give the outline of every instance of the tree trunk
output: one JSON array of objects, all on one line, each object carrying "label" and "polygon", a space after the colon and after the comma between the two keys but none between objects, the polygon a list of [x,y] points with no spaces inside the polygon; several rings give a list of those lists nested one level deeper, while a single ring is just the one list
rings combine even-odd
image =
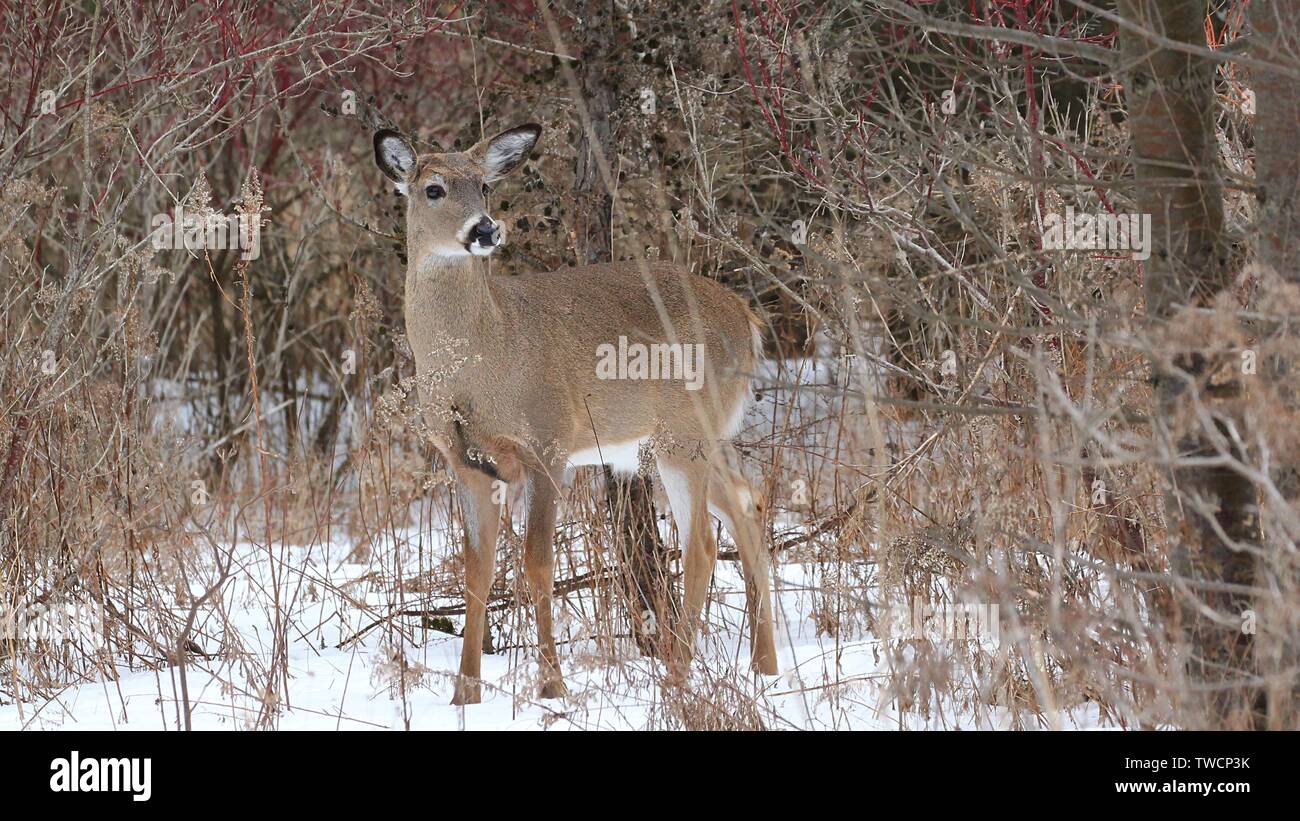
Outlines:
[{"label": "tree trunk", "polygon": [[[616,29],[612,4],[606,0],[582,0],[577,11],[581,21],[581,62],[579,77],[585,110],[576,162],[574,218],[576,251],[579,265],[612,261],[612,165],[615,155],[613,116],[616,109],[616,96],[608,56],[614,52]],[[634,636],[642,652],[657,654],[656,639],[668,611],[668,579],[664,547],[657,531],[652,484],[646,475],[619,476],[605,468],[606,495],[623,572],[624,589]]]},{"label": "tree trunk", "polygon": [[[1202,389],[1216,364],[1206,352],[1183,347],[1168,356],[1170,340],[1163,336],[1164,325],[1184,308],[1204,303],[1228,283],[1215,129],[1214,63],[1192,55],[1160,46],[1141,33],[1123,29],[1121,40],[1139,211],[1152,217],[1151,255],[1144,270],[1150,336],[1155,342],[1152,366],[1158,412],[1153,423],[1161,452],[1170,456],[1165,503],[1174,570],[1186,583],[1180,603],[1191,691],[1186,705],[1189,725],[1207,728],[1258,727],[1262,692],[1247,680],[1255,675],[1252,636],[1242,630],[1243,614],[1253,606],[1250,595],[1207,588],[1205,584],[1253,587],[1259,540],[1257,497],[1252,483],[1228,467],[1188,464],[1188,458],[1224,455],[1186,409],[1198,394],[1208,406],[1220,435],[1233,426],[1248,440],[1241,418],[1232,418]],[[1121,8],[1125,18],[1174,41],[1205,47],[1206,0],[1122,0]],[[1215,385],[1215,394],[1231,401],[1242,389],[1234,377],[1228,385]]]},{"label": "tree trunk", "polygon": [[[1256,114],[1253,132],[1258,203],[1257,222],[1259,238],[1257,261],[1267,273],[1260,285],[1258,304],[1266,315],[1268,306],[1280,304],[1272,292],[1281,282],[1300,286],[1300,214],[1295,201],[1300,189],[1300,97],[1293,79],[1279,74],[1257,70],[1253,72],[1252,85],[1256,95]],[[1295,711],[1300,698],[1295,670],[1300,663],[1300,626],[1295,602],[1287,599],[1298,590],[1294,540],[1281,528],[1270,540],[1262,585],[1274,594],[1269,603],[1258,608],[1259,666],[1267,678],[1268,729],[1294,729],[1300,720]],[[1300,9],[1292,3],[1255,1],[1250,8],[1254,57],[1271,63],[1295,68],[1300,51]],[[1295,388],[1296,364],[1292,361],[1297,342],[1291,323],[1270,330],[1283,354],[1263,363],[1268,377],[1277,385],[1286,409],[1293,417],[1300,414]],[[1300,510],[1300,454],[1276,451],[1271,479],[1293,511]]]}]

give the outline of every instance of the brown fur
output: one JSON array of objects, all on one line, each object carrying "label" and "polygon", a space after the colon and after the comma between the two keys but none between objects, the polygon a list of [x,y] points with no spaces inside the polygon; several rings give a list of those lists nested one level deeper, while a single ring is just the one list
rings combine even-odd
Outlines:
[{"label": "brown fur", "polygon": [[[408,267],[405,297],[406,324],[431,425],[445,434],[437,444],[455,473],[468,522],[466,624],[456,703],[478,702],[484,607],[492,576],[500,510],[491,500],[493,478],[529,483],[525,568],[537,612],[542,661],[542,696],[558,696],[564,693],[551,627],[554,522],[568,458],[578,451],[609,448],[650,437],[660,467],[683,479],[691,498],[686,566],[686,624],[677,637],[682,665],[688,658],[716,553],[707,513],[709,501],[729,518],[744,561],[754,634],[754,666],[764,673],[775,673],[767,555],[754,517],[753,496],[725,439],[745,402],[755,361],[755,318],[743,301],[717,283],[665,263],[597,265],[515,277],[490,276],[486,259],[461,253],[464,226],[486,214],[481,186],[504,167],[486,160],[493,143],[519,130],[485,141],[467,152],[408,158],[405,174],[380,166],[408,189]],[[681,380],[597,379],[598,346],[616,345],[621,335],[631,343],[704,344],[703,387],[691,392]],[[431,202],[423,193],[429,183],[444,186],[447,196]],[[503,164],[507,171],[522,163],[522,157]],[[688,512],[673,509],[679,523]]]}]

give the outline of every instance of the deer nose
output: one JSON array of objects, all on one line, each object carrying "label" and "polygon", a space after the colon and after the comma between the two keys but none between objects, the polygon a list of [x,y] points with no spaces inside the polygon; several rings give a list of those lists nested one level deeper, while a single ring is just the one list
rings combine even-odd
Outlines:
[{"label": "deer nose", "polygon": [[469,234],[469,242],[472,244],[476,243],[483,247],[492,247],[498,244],[500,240],[500,227],[488,217],[485,216],[471,228]]}]

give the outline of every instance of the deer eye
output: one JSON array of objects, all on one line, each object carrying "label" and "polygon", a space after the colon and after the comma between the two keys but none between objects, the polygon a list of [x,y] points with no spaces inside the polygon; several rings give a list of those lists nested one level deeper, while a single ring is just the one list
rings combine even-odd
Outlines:
[{"label": "deer eye", "polygon": [[431,200],[438,200],[445,196],[446,192],[442,186],[435,184],[429,184],[425,189],[426,196]]},{"label": "deer eye", "polygon": [[490,188],[485,182],[482,186],[482,192],[485,197],[490,193]]}]

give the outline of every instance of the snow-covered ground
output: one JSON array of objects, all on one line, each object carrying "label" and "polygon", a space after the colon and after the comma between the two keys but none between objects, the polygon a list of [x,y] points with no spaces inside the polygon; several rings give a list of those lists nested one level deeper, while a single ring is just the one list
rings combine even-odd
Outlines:
[{"label": "snow-covered ground", "polygon": [[[781,676],[763,677],[750,673],[748,637],[743,636],[744,594],[737,563],[719,562],[687,692],[664,690],[659,662],[640,656],[630,638],[593,637],[593,631],[610,631],[610,619],[595,616],[600,602],[589,588],[556,598],[556,634],[569,695],[563,700],[536,699],[535,627],[528,607],[506,610],[491,619],[496,653],[483,655],[483,703],[462,708],[449,705],[460,654],[459,617],[424,627],[420,616],[394,613],[459,604],[458,599],[433,595],[456,589],[455,532],[436,514],[414,511],[424,527],[386,533],[363,546],[341,539],[305,546],[235,546],[230,577],[199,607],[193,605],[216,580],[217,554],[200,563],[206,573],[164,602],[181,624],[194,608],[193,647],[182,678],[177,666],[118,663],[116,678],[101,676],[38,702],[0,703],[0,728],[165,729],[181,728],[184,702],[194,729],[628,729],[712,726],[815,729],[996,728],[1018,725],[1006,711],[968,700],[900,711],[889,694],[888,649],[869,631],[864,615],[875,602],[875,585],[867,568],[805,564],[780,555],[775,570]],[[804,476],[819,452],[845,457],[836,412],[822,395],[792,386],[842,384],[837,364],[824,358],[766,368],[764,398],[748,411],[745,440],[793,445],[784,464]],[[560,527],[557,579],[571,578],[592,568],[571,560],[587,555],[579,527]],[[1095,727],[1096,713],[1086,708],[1058,718],[1057,727]],[[275,657],[285,660],[283,672],[270,670]],[[793,520],[781,523],[787,533],[802,526]],[[502,546],[497,561],[509,562],[510,550]],[[833,636],[825,629],[828,619],[839,625]],[[786,442],[792,430],[800,430],[798,443]],[[665,523],[662,536],[671,544],[674,536]],[[1036,726],[1037,720],[1025,717],[1018,726]]]},{"label": "snow-covered ground", "polygon": [[[395,601],[391,583],[372,563],[350,564],[352,545],[267,549],[242,544],[233,554],[237,570],[213,598],[197,611],[195,642],[211,657],[192,656],[185,671],[194,729],[241,729],[256,726],[267,701],[260,692],[274,651],[274,586],[278,583],[287,636],[287,700],[260,725],[288,729],[633,729],[683,726],[665,703],[658,663],[640,656],[628,639],[605,640],[606,652],[590,637],[592,593],[571,594],[557,605],[561,660],[570,695],[564,700],[535,699],[536,671],[532,619],[507,615],[493,626],[499,652],[483,656],[484,703],[461,708],[449,704],[462,641],[455,636],[421,628],[419,617],[397,617],[351,641],[344,640],[396,609],[442,604],[409,593],[406,601]],[[778,566],[781,619],[778,638],[782,675],[764,678],[748,671],[748,638],[742,639],[743,589],[736,564],[720,561],[708,613],[711,630],[700,638],[689,690],[701,705],[730,714],[743,709],[745,726],[812,729],[974,728],[1008,726],[1008,718],[1001,710],[943,710],[941,719],[896,710],[884,689],[887,673],[877,639],[858,630],[855,638],[820,636],[813,616],[820,573],[817,567],[788,563]],[[131,670],[122,665],[118,678],[71,686],[46,702],[0,705],[0,729],[176,729],[181,692],[177,667]],[[416,534],[407,532],[381,548],[415,562]],[[1088,726],[1095,717],[1064,718],[1064,726]],[[211,580],[195,579],[190,590],[197,597]],[[425,562],[430,550],[428,530],[423,541]]]}]

